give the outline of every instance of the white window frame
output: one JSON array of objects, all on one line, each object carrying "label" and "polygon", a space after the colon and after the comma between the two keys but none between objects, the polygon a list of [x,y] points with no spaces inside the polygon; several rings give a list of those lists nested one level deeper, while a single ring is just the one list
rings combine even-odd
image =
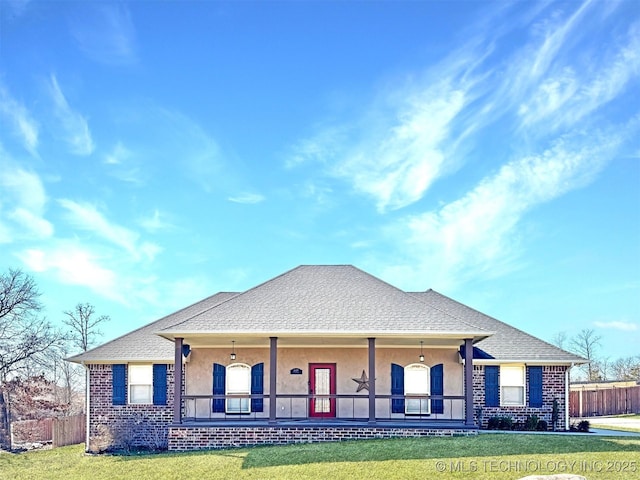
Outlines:
[{"label": "white window frame", "polygon": [[251,366],[241,363],[235,363],[226,367],[225,391],[227,396],[225,406],[226,413],[231,414],[244,414],[251,413],[251,404],[250,400],[251,390]]},{"label": "white window frame", "polygon": [[[526,398],[526,370],[524,364],[507,364],[503,365],[500,365],[500,406],[525,406]],[[519,389],[521,396],[521,401],[516,402],[512,401],[506,401],[505,388],[510,389]],[[519,377],[516,373],[516,369],[520,373]]]},{"label": "white window frame", "polygon": [[153,364],[129,364],[128,367],[127,377],[128,389],[128,404],[153,404]]},{"label": "white window frame", "polygon": [[[405,407],[405,415],[427,415],[431,413],[431,409],[429,397],[430,393],[430,367],[420,363],[415,363],[405,366],[404,371]],[[410,380],[415,376],[415,383]]]}]

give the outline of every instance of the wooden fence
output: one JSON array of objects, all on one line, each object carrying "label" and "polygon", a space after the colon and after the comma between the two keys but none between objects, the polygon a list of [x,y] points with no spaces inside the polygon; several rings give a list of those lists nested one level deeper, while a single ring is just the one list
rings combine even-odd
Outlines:
[{"label": "wooden fence", "polygon": [[86,419],[85,415],[77,415],[55,419],[53,423],[53,427],[52,444],[54,448],[69,445],[79,444],[85,441],[86,425]]},{"label": "wooden fence", "polygon": [[53,447],[58,447],[68,445],[78,444],[85,441],[86,423],[85,414],[54,419],[50,418],[39,420],[27,420],[12,422],[11,428],[12,434],[12,443],[15,445],[27,443],[46,443],[51,442]]},{"label": "wooden fence", "polygon": [[569,410],[572,417],[588,417],[606,415],[612,415],[632,413],[640,413],[640,386],[633,386],[631,387],[619,387],[572,390],[570,393],[570,406]]}]

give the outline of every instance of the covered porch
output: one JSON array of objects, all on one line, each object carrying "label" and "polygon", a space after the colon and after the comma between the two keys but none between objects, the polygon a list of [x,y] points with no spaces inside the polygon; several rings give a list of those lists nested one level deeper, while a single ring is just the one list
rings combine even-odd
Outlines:
[{"label": "covered porch", "polygon": [[[206,335],[175,337],[175,370],[173,422],[169,430],[169,449],[220,448],[228,446],[337,440],[351,438],[380,438],[396,436],[453,435],[475,433],[473,402],[473,361],[465,362],[461,358],[473,359],[473,339],[444,334],[427,336],[423,335],[389,335],[365,337],[349,335],[313,336]],[[231,388],[235,370],[251,369],[250,388]],[[409,388],[415,375],[428,379],[424,389]]]}]

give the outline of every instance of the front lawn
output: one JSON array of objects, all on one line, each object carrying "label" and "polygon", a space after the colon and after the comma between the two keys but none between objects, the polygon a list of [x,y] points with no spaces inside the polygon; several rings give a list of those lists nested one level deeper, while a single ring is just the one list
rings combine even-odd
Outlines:
[{"label": "front lawn", "polygon": [[369,478],[401,479],[448,478],[485,479],[512,479],[534,474],[573,473],[585,475],[590,479],[640,479],[640,438],[618,438],[575,435],[484,434],[473,437],[378,440],[336,443],[297,445],[189,453],[127,456],[85,455],[82,446],[65,447],[53,450],[18,454],[0,453],[0,479],[29,479],[72,480],[76,479],[107,480],[133,478],[138,480],[207,478],[212,479],[346,479]]}]

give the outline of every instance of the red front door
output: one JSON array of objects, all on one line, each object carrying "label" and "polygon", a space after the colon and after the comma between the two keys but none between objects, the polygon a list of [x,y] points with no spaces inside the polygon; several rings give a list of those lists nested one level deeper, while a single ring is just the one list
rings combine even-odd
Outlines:
[{"label": "red front door", "polygon": [[309,376],[310,394],[313,395],[310,401],[309,413],[310,417],[336,417],[336,400],[333,396],[336,392],[336,364],[309,364]]}]

